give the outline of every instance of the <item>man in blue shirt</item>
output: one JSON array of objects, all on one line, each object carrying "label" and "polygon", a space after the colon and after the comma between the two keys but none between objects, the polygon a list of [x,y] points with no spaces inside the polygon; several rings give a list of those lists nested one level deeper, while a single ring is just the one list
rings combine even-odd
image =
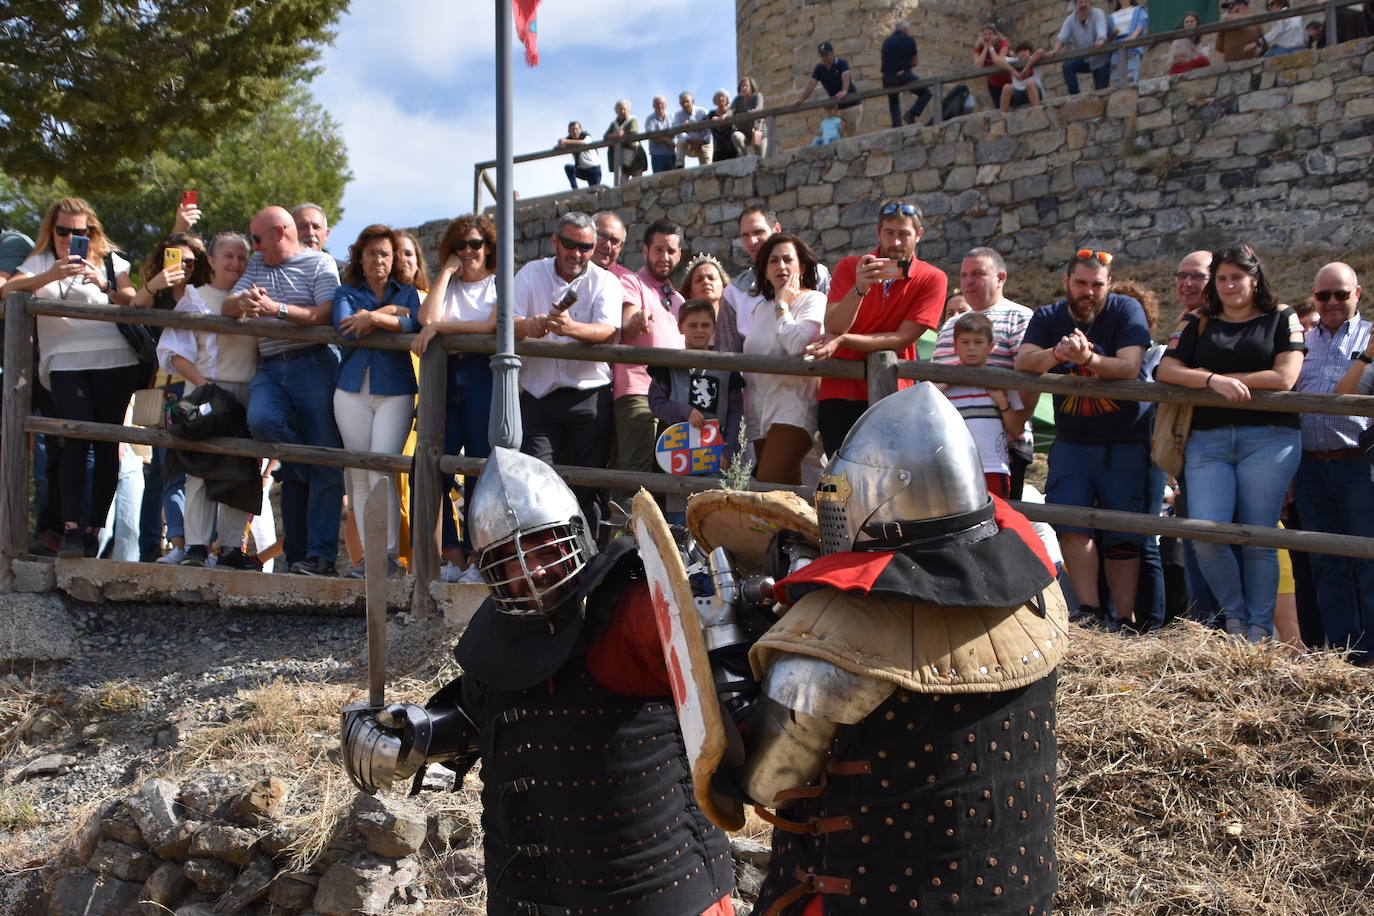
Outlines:
[{"label": "man in blue shirt", "polygon": [[[1104,11],[1092,5],[1092,0],[1075,0],[1074,8],[1066,17],[1050,51],[1051,56],[1057,55],[1067,47],[1071,51],[1102,47],[1108,40],[1107,18]],[[1095,89],[1101,90],[1109,87],[1111,72],[1111,51],[1065,62],[1062,66],[1063,75],[1069,94],[1079,94],[1078,73],[1091,72]]]},{"label": "man in blue shirt", "polygon": [[[1151,341],[1147,319],[1138,300],[1109,292],[1111,253],[1081,248],[1068,263],[1064,279],[1067,298],[1037,310],[1030,319],[1014,364],[1016,369],[1041,374],[1048,372],[1106,379],[1144,379],[1143,356]],[[1112,398],[1055,394],[1053,400],[1057,432],[1050,454],[1046,493],[1047,503],[1136,512],[1144,512],[1150,426],[1147,402],[1119,401]],[[1078,619],[1107,620],[1099,595],[1099,555],[1091,528],[1055,525],[1061,548],[1080,607]],[[1134,623],[1143,534],[1104,532],[1105,575],[1115,612],[1114,626]]]},{"label": "man in blue shirt", "polygon": [[823,41],[818,46],[820,61],[813,69],[809,82],[798,99],[797,105],[808,99],[818,85],[823,86],[828,95],[837,102],[845,125],[845,135],[850,137],[857,136],[860,100],[840,101],[858,90],[852,81],[849,61],[836,57],[831,42]]},{"label": "man in blue shirt", "polygon": [[[882,83],[883,87],[902,86],[916,79],[914,68],[917,64],[917,45],[911,35],[909,21],[900,18],[895,24],[893,33],[883,42],[880,52]],[[887,97],[892,128],[900,127],[902,123],[911,124],[918,119],[931,98],[930,89],[923,87],[913,91],[917,100],[904,116],[901,111],[900,92],[894,92]]]}]

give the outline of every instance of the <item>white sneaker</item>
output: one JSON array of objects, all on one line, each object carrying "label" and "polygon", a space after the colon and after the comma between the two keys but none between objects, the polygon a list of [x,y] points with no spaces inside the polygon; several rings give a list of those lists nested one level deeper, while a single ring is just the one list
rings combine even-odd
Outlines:
[{"label": "white sneaker", "polygon": [[218,561],[218,557],[216,553],[210,553],[207,557],[205,565],[205,568],[215,568]]},{"label": "white sneaker", "polygon": [[457,582],[461,584],[474,584],[483,585],[485,583],[478,569],[475,565],[469,565],[458,578]]},{"label": "white sneaker", "polygon": [[175,547],[163,556],[158,558],[155,562],[159,564],[170,565],[179,565],[186,555],[184,547]]},{"label": "white sneaker", "polygon": [[453,563],[445,563],[440,572],[439,579],[441,582],[450,584],[459,582],[462,572]]}]

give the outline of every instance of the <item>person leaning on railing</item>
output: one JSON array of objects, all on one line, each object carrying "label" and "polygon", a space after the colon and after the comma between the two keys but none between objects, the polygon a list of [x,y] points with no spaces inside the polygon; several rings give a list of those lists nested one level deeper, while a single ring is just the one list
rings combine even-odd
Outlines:
[{"label": "person leaning on railing", "polygon": [[[57,416],[66,420],[122,424],[131,395],[145,379],[145,368],[114,322],[41,316],[36,319],[39,351],[38,378],[51,392]],[[68,197],[53,202],[44,215],[36,245],[5,286],[5,292],[28,291],[38,297],[96,306],[127,304],[135,294],[128,276],[129,265],[106,236],[93,208],[82,198]],[[50,481],[60,499],[63,527],[58,556],[66,558],[94,556],[99,528],[106,517],[119,478],[117,443],[66,437],[57,481]],[[72,237],[87,238],[90,252],[83,258],[69,254]],[[81,514],[87,499],[87,452],[95,455],[87,516]]]},{"label": "person leaning on railing", "polygon": [[618,174],[620,180],[640,176],[648,167],[648,161],[642,145],[633,139],[640,133],[638,119],[630,114],[630,100],[622,99],[615,103],[615,116],[602,137],[607,140],[623,140],[621,144],[609,148],[609,161],[612,171]]},{"label": "person leaning on railing", "polygon": [[[816,290],[818,258],[800,237],[789,233],[775,233],[759,248],[754,267],[763,299],[754,307],[751,328],[743,346],[745,354],[799,357],[820,334],[826,311],[825,296]],[[813,447],[817,426],[817,405],[818,379],[812,377],[746,373],[747,396],[758,418],[761,437],[754,441],[758,481],[768,483],[801,484],[801,464]]]},{"label": "person leaning on railing", "polygon": [[[741,155],[753,153],[761,158],[767,155],[768,132],[766,119],[758,119],[746,125],[737,124],[734,128],[734,142]],[[759,90],[752,76],[744,76],[738,81],[737,94],[731,102],[730,108],[737,115],[762,109],[764,105],[764,95]]]},{"label": "person leaning on railing", "polygon": [[[1252,390],[1290,390],[1299,376],[1306,351],[1301,325],[1291,309],[1279,305],[1269,288],[1259,259],[1249,245],[1235,244],[1214,253],[1202,314],[1185,315],[1156,373],[1159,382],[1214,391],[1233,402],[1249,401]],[[1298,414],[1195,406],[1184,458],[1191,516],[1207,521],[1276,527],[1286,491],[1302,457]],[[1239,564],[1230,545],[1199,541],[1196,546],[1201,569],[1224,614],[1226,630],[1254,642],[1272,637],[1279,568],[1275,548],[1243,544]]]},{"label": "person leaning on railing", "polygon": [[[1211,60],[1204,54],[1197,38],[1181,37],[1170,43],[1169,52],[1170,65],[1168,73],[1174,75],[1209,66]],[[1178,28],[1183,29],[1197,28],[1201,23],[1197,12],[1189,11],[1183,17]]]},{"label": "person leaning on railing", "polygon": [[[344,349],[333,397],[334,415],[344,449],[392,454],[400,453],[411,427],[417,384],[408,352],[354,347]],[[349,261],[342,281],[333,296],[333,324],[343,337],[357,340],[377,332],[412,333],[418,329],[419,298],[415,287],[396,278],[397,232],[386,226],[375,224],[365,227],[349,249]],[[394,490],[387,490],[387,557],[365,557],[364,563],[385,563],[388,577],[399,577],[399,507]],[[363,520],[371,489],[386,476],[382,472],[351,468],[346,470],[350,503],[356,519]],[[346,574],[351,578],[362,578],[366,570],[360,565]]]}]

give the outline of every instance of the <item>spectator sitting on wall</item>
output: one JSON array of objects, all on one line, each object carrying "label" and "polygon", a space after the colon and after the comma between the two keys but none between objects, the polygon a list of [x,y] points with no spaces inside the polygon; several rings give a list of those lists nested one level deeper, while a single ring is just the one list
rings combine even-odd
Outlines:
[{"label": "spectator sitting on wall", "polygon": [[[675,137],[657,137],[649,140],[649,156],[654,173],[669,171],[675,167]],[[670,128],[673,124],[667,113],[666,98],[660,95],[652,99],[653,113],[645,119],[645,132],[649,133]]]},{"label": "spectator sitting on wall", "polygon": [[[735,141],[737,145],[742,141],[745,149],[740,154],[753,153],[761,158],[766,155],[768,138],[767,120],[759,118],[748,125],[736,125],[734,129],[739,138]],[[737,115],[762,109],[764,105],[764,97],[751,76],[744,76],[738,82],[738,93],[729,106]]]},{"label": "spectator sitting on wall", "polygon": [[824,40],[818,45],[819,63],[814,67],[807,85],[797,100],[798,104],[807,101],[818,84],[823,86],[828,95],[838,103],[848,136],[857,136],[860,100],[840,101],[858,90],[853,82],[849,62],[836,57],[832,43]]},{"label": "spectator sitting on wall", "polygon": [[1032,49],[1031,42],[1023,41],[1016,45],[1016,58],[1004,58],[1002,65],[1010,71],[1010,81],[1001,88],[1000,110],[1006,112],[1013,108],[1028,106],[1038,106],[1044,98],[1043,82],[1039,74],[1035,73],[1034,66],[1045,54],[1044,49]]},{"label": "spectator sitting on wall", "polygon": [[[883,41],[880,52],[882,83],[883,87],[901,87],[917,79],[914,69],[917,65],[917,44],[910,34],[910,23],[905,19],[899,19],[894,25],[894,32]],[[904,124],[915,124],[933,95],[927,87],[911,90],[916,97],[916,101],[908,111],[902,114],[900,102],[901,91],[892,92],[888,97],[891,126],[895,128]]]},{"label": "spectator sitting on wall", "polygon": [[[1246,49],[1260,52],[1264,57],[1271,57],[1303,50],[1307,47],[1308,37],[1303,25],[1301,17],[1293,16],[1270,23],[1271,28],[1256,42]],[[1266,7],[1267,12],[1275,13],[1290,8],[1289,0],[1268,0]]]},{"label": "spectator sitting on wall", "polygon": [[565,165],[565,172],[572,188],[577,189],[578,178],[585,181],[588,186],[600,185],[602,177],[602,171],[596,149],[585,149],[585,145],[593,141],[577,120],[568,123],[568,136],[557,139],[556,148],[573,150],[573,163]]},{"label": "spectator sitting on wall", "polygon": [[[973,48],[973,66],[978,67],[998,67],[1006,69],[1005,61],[1011,50],[1011,44],[999,31],[994,23],[984,25]],[[986,78],[992,104],[996,106],[1001,102],[1004,87],[1010,84],[1012,78],[1006,73],[994,73]]]},{"label": "spectator sitting on wall", "polygon": [[[1247,25],[1225,30],[1216,33],[1216,49],[1226,62],[1231,62],[1252,59],[1257,56],[1257,40],[1262,37],[1262,28],[1257,25]],[[1251,15],[1248,0],[1233,0],[1222,7],[1226,10],[1225,19],[1238,19]]]},{"label": "spectator sitting on wall", "polygon": [[823,146],[840,140],[843,136],[843,121],[839,114],[838,106],[831,105],[824,109],[826,115],[820,122],[820,133],[812,142],[811,146]]},{"label": "spectator sitting on wall", "polygon": [[[1108,37],[1107,16],[1102,10],[1093,6],[1091,0],[1075,0],[1074,9],[1066,16],[1050,51],[1052,57],[1066,50],[1081,50],[1102,48]],[[1063,75],[1069,94],[1079,94],[1078,74],[1091,73],[1095,89],[1100,90],[1109,87],[1111,72],[1111,53],[1107,52],[1064,62],[1062,66]]]},{"label": "spectator sitting on wall", "polygon": [[[1211,61],[1204,53],[1196,38],[1184,37],[1172,41],[1169,50],[1169,57],[1171,64],[1168,73],[1174,75],[1209,66]],[[1193,11],[1188,11],[1183,17],[1179,25],[1180,29],[1197,28],[1200,24],[1199,15]]]},{"label": "spectator sitting on wall", "polygon": [[[675,167],[680,168],[684,167],[686,158],[691,157],[698,159],[700,165],[709,165],[713,160],[714,149],[712,132],[709,128],[696,131],[690,131],[676,135],[674,139],[675,159]],[[704,121],[707,117],[706,109],[695,105],[692,93],[684,91],[679,95],[680,109],[673,114],[672,126],[679,127],[692,123]]]},{"label": "spectator sitting on wall", "polygon": [[[720,127],[715,126],[711,128],[714,152],[714,161],[731,159],[744,154],[744,139],[734,125]],[[734,112],[730,107],[730,97],[726,89],[717,89],[713,96],[714,108],[708,112],[707,119],[713,122],[720,121],[733,116]]]},{"label": "spectator sitting on wall", "polygon": [[[1117,8],[1110,16],[1110,29],[1112,40],[1124,42],[1138,39],[1147,34],[1149,23],[1148,10],[1137,0],[1117,0]],[[1140,65],[1144,55],[1144,47],[1135,47],[1113,53],[1113,73],[1116,83],[1120,86],[1133,85],[1139,81]]]}]

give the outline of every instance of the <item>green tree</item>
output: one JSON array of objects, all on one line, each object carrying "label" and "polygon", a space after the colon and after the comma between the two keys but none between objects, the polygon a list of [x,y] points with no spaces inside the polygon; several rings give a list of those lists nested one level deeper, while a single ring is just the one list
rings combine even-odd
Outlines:
[{"label": "green tree", "polygon": [[247,232],[251,216],[265,205],[279,204],[289,208],[306,199],[321,204],[337,221],[344,189],[351,176],[337,122],[302,89],[298,88],[237,128],[205,139],[185,129],[170,135],[167,147],[127,166],[134,182],[127,188],[83,192],[62,177],[51,181],[18,180],[0,173],[0,223],[35,235],[44,210],[52,199],[74,193],[87,197],[95,208],[108,235],[132,257],[141,258],[170,227],[184,190],[197,190],[203,215],[196,229],[207,237],[224,228]]},{"label": "green tree", "polygon": [[0,5],[0,171],[27,179],[64,179],[74,190],[93,196],[96,189],[135,183],[138,162],[169,146],[169,138],[178,133],[207,136],[232,130],[310,76],[321,44],[332,39],[331,27],[348,5],[348,0],[8,0]]}]

